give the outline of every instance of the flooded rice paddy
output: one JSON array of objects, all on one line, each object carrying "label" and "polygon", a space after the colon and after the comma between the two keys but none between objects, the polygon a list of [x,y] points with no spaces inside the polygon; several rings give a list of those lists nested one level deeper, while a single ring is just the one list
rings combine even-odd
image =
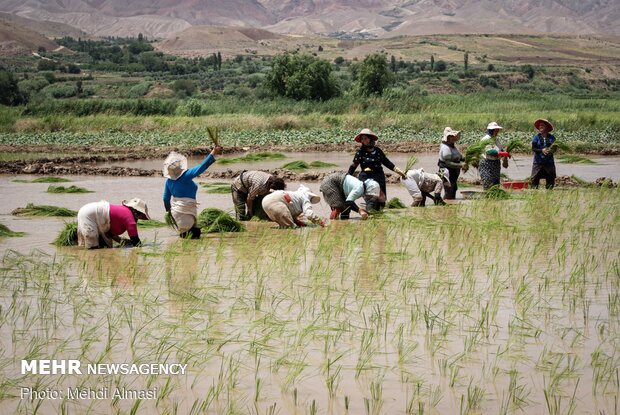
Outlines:
[{"label": "flooded rice paddy", "polygon": [[[210,235],[198,241],[181,241],[167,228],[140,230],[147,247],[90,251],[49,245],[63,225],[62,218],[12,218],[10,211],[29,202],[75,208],[103,198],[114,203],[136,196],[145,199],[154,218],[163,219],[162,178],[67,177],[95,193],[67,195],[45,193],[48,183],[13,183],[15,177],[1,176],[0,221],[14,230],[29,233],[21,238],[0,238],[0,413],[53,413],[364,414],[467,414],[490,413],[613,414],[619,412],[620,378],[620,194],[618,189],[583,189],[524,192],[509,200],[458,201],[448,206],[398,210],[367,221],[332,222],[324,229],[276,230],[271,223],[250,223],[246,233]],[[77,359],[85,363],[187,363],[186,375],[21,375],[21,359]],[[76,399],[20,400],[20,387],[48,390],[122,388],[155,392],[153,399]],[[210,194],[199,190],[200,207],[232,208],[229,194]],[[390,185],[388,193],[410,203],[404,188]],[[326,217],[329,211],[323,201],[317,210]],[[319,183],[305,183],[317,192]]]}]

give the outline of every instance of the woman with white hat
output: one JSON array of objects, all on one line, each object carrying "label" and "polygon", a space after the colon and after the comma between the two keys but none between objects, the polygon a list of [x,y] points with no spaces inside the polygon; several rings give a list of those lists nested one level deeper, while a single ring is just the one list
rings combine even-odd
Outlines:
[{"label": "woman with white hat", "polygon": [[487,133],[482,140],[492,140],[492,143],[486,146],[485,150],[481,156],[478,168],[483,186],[485,190],[490,188],[495,185],[499,185],[500,181],[501,167],[508,168],[508,158],[504,149],[504,147],[498,137],[499,131],[504,129],[495,122],[490,122],[487,127]]},{"label": "woman with white hat", "polygon": [[325,222],[312,210],[312,204],[316,204],[320,202],[320,197],[312,192],[306,186],[301,185],[298,190],[292,192],[280,190],[272,192],[263,199],[262,204],[263,210],[268,216],[270,220],[276,222],[282,228],[293,228],[306,226],[305,222],[300,219],[302,215],[308,220],[321,226],[325,226]]},{"label": "woman with white hat", "polygon": [[163,199],[166,212],[170,212],[175,222],[181,237],[190,237],[197,240],[201,234],[200,228],[196,226],[197,222],[197,206],[196,197],[198,186],[194,183],[193,179],[203,173],[209,166],[215,162],[215,155],[221,154],[221,147],[216,146],[204,160],[199,164],[189,169],[187,167],[187,158],[179,153],[171,152],[166,159],[164,163],[163,174],[167,179],[164,188]]},{"label": "woman with white hat", "polygon": [[426,198],[429,197],[434,201],[435,205],[446,205],[441,196],[441,193],[444,188],[443,180],[439,175],[425,172],[421,167],[420,169],[412,169],[407,171],[407,180],[403,180],[407,189],[413,200],[412,207],[425,207]]},{"label": "woman with white hat", "polygon": [[[357,150],[352,163],[348,171],[348,175],[353,175],[357,167],[361,165],[361,171],[358,177],[361,181],[372,179],[378,183],[383,193],[387,199],[386,182],[383,167],[384,166],[405,178],[405,173],[397,167],[389,160],[381,149],[375,146],[378,136],[368,128],[364,128],[354,138],[356,142],[361,143],[361,147]],[[375,199],[369,200],[366,201],[368,210],[380,211],[384,206],[386,202],[379,202]]]},{"label": "woman with white hat", "polygon": [[538,188],[541,179],[545,179],[547,190],[554,187],[556,175],[556,170],[553,151],[550,146],[555,142],[555,136],[549,133],[554,130],[553,125],[548,121],[544,119],[539,119],[535,121],[534,125],[538,132],[533,138],[532,143],[532,149],[534,156],[531,177],[531,184],[533,188]]},{"label": "woman with white hat", "polygon": [[455,199],[457,190],[457,181],[460,175],[461,168],[466,173],[468,165],[463,162],[464,158],[462,154],[454,144],[460,139],[461,132],[451,129],[451,126],[444,129],[442,140],[440,145],[438,166],[444,178],[447,176],[448,180],[445,187],[445,199]]},{"label": "woman with white hat", "polygon": [[128,242],[135,246],[141,245],[136,223],[140,219],[146,220],[150,219],[146,203],[140,199],[135,198],[128,201],[123,200],[121,205],[110,204],[106,201],[95,202],[84,205],[78,212],[77,220],[78,224],[78,245],[83,246],[89,249],[94,249],[102,247],[112,247],[112,240],[119,242],[124,242],[120,237],[123,233],[127,232],[129,238]]},{"label": "woman with white hat", "polygon": [[379,183],[372,179],[368,179],[362,181],[355,177],[344,172],[335,172],[325,177],[320,186],[320,190],[323,194],[325,200],[332,210],[330,219],[340,219],[345,220],[349,219],[351,211],[359,213],[363,220],[368,218],[368,202],[367,203],[367,209],[360,208],[355,202],[358,198],[363,197],[367,201],[372,201],[378,203],[385,203],[385,197],[381,191]]}]

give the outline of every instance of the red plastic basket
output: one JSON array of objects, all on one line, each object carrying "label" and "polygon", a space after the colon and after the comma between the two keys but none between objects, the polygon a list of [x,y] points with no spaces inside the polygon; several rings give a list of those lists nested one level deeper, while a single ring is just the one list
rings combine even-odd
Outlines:
[{"label": "red plastic basket", "polygon": [[508,182],[503,182],[502,184],[503,188],[508,189],[516,190],[520,189],[524,189],[528,188],[529,184],[529,182],[525,181],[512,181]]}]

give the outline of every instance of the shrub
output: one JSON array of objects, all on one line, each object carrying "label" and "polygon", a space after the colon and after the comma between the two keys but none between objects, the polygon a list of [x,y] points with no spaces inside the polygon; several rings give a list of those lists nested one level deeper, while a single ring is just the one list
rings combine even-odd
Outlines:
[{"label": "shrub", "polygon": [[357,80],[357,90],[363,95],[381,95],[383,91],[393,80],[393,75],[389,70],[387,59],[384,55],[378,54],[373,54],[366,57],[360,67]]},{"label": "shrub", "polygon": [[333,75],[332,67],[327,61],[313,57],[309,55],[295,55],[285,54],[274,57],[271,71],[267,75],[266,80],[266,84],[273,94],[288,97],[297,100],[309,99],[316,100],[327,100],[339,94],[338,86]]}]

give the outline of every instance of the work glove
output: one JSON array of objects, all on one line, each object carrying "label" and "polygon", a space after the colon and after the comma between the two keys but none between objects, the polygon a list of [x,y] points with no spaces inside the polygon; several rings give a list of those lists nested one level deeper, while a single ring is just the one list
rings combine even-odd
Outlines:
[{"label": "work glove", "polygon": [[340,217],[341,209],[337,208],[333,208],[331,211],[330,218],[330,220],[333,220],[338,219],[339,215]]},{"label": "work glove", "polygon": [[439,193],[435,193],[434,196],[434,201],[435,205],[446,205],[446,204],[441,197],[441,194]]},{"label": "work glove", "polygon": [[396,167],[395,166],[394,171],[395,173],[399,174],[402,178],[406,178],[407,177],[405,173],[406,172],[403,172],[400,168]]}]

